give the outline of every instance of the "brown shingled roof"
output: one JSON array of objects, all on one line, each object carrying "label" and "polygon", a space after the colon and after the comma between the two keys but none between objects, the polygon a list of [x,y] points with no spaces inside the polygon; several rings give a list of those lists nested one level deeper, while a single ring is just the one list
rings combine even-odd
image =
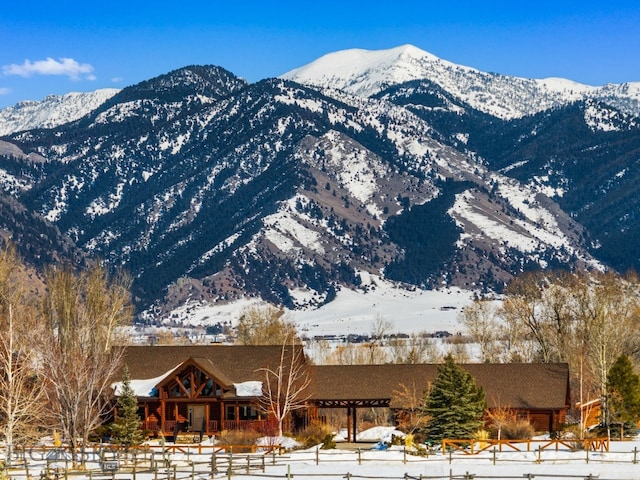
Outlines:
[{"label": "brown shingled roof", "polygon": [[203,366],[207,365],[206,371],[217,373],[216,377],[229,382],[238,383],[254,380],[264,380],[264,373],[256,370],[267,367],[274,367],[279,364],[282,346],[193,345],[195,346],[169,345],[167,346],[130,346],[125,349],[124,363],[129,368],[130,379],[151,379],[173,370],[186,360],[192,358]]},{"label": "brown shingled roof", "polygon": [[[478,385],[484,388],[489,408],[507,405],[513,408],[542,409],[563,409],[569,404],[569,373],[567,364],[465,364],[460,366],[472,374]],[[382,365],[322,366],[312,366],[313,382],[312,401],[333,400],[360,400],[365,401],[388,400],[391,407],[400,407],[394,394],[403,384],[411,389],[416,388],[418,392],[423,392],[436,377],[438,372],[438,364],[403,365],[399,364]]]},{"label": "brown shingled roof", "polygon": [[[128,367],[131,379],[151,379],[173,370],[187,359],[191,358],[216,377],[229,383],[239,383],[252,380],[264,380],[264,373],[258,369],[279,365],[282,346],[198,345],[194,346],[131,346],[126,348],[124,362]],[[402,385],[422,391],[437,377],[438,364],[407,365],[403,364],[380,365],[324,366],[309,366],[311,377],[311,401],[364,401],[388,404],[392,407],[399,407],[395,393]],[[508,406],[512,408],[541,409],[563,409],[569,405],[569,373],[567,364],[465,364],[460,366],[468,371],[484,389],[489,407]]]}]

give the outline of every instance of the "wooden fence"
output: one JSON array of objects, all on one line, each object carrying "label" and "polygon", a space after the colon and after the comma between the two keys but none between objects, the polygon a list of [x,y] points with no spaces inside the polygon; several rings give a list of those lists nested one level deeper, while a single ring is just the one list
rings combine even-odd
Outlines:
[{"label": "wooden fence", "polygon": [[499,440],[495,439],[479,440],[470,439],[466,440],[443,439],[442,444],[442,451],[454,450],[472,455],[488,450],[496,449],[501,452],[505,449],[509,449],[515,451],[521,451],[544,450],[553,449],[557,451],[562,447],[572,450],[609,451],[610,443],[608,438],[590,438],[586,439],[561,439],[539,440],[530,439],[516,440]]},{"label": "wooden fence", "polygon": [[[74,469],[67,450],[50,448],[14,449],[11,460],[0,473],[0,478],[19,480],[38,478],[42,480],[174,480],[195,480],[218,479],[249,475],[256,478],[300,478],[317,477],[353,480],[366,477],[342,469],[350,463],[355,466],[381,461],[380,452],[369,449],[345,451],[315,449],[303,452],[283,452],[281,448],[238,445],[225,447],[208,445],[162,445],[135,449],[127,453],[119,448],[103,446],[85,450],[85,465],[82,470]],[[592,464],[640,464],[640,451],[636,448],[612,452],[608,449],[578,451],[563,442],[544,442],[545,448],[538,442],[532,441],[519,446],[512,442],[504,442],[502,451],[495,444],[490,450],[473,447],[477,455],[484,453],[482,460],[496,464],[519,462],[521,474],[515,477],[493,475],[486,477],[473,473],[453,474],[451,469],[449,476],[413,476],[408,473],[398,476],[376,475],[378,479],[426,480],[430,479],[469,480],[518,478],[532,480],[546,475],[527,471],[526,465],[560,461]],[[418,455],[415,451],[393,446],[389,456],[384,457],[385,465],[394,462],[401,468],[403,464],[410,470],[421,464],[426,471],[429,464],[446,463],[464,468],[477,466],[479,459],[458,447]],[[592,475],[568,475],[554,474],[553,478],[593,479]],[[309,464],[324,465],[323,473],[309,473]],[[341,463],[334,473],[327,473],[326,464]]]}]

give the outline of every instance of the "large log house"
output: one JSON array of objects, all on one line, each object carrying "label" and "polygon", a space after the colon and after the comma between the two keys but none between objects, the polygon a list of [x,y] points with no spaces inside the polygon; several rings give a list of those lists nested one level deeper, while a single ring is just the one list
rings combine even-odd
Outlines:
[{"label": "large log house", "polygon": [[[132,386],[138,397],[140,415],[146,429],[153,435],[175,436],[179,432],[188,431],[212,436],[223,430],[251,428],[266,433],[272,432],[275,426],[273,420],[266,417],[257,402],[265,378],[263,368],[276,368],[280,362],[282,346],[239,346],[207,345],[203,346],[135,346],[126,348],[125,362],[129,370]],[[402,386],[423,392],[437,375],[437,364],[401,365],[312,366],[305,363],[305,367],[312,380],[308,393],[307,408],[289,427],[300,426],[317,415],[320,408],[342,408],[348,416],[349,435],[355,437],[357,408],[381,407],[402,410],[403,405],[398,393]],[[466,364],[461,366],[471,373],[478,385],[484,387],[489,408],[510,408],[529,421],[537,431],[555,431],[565,420],[570,404],[569,373],[567,364]]]}]

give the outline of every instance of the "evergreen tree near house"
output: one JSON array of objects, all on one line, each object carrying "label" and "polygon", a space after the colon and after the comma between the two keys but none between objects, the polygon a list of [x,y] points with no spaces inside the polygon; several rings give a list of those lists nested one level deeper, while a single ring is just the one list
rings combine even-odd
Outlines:
[{"label": "evergreen tree near house", "polygon": [[427,439],[439,441],[446,438],[453,439],[470,439],[483,425],[483,416],[486,406],[485,392],[481,387],[477,386],[473,377],[467,371],[456,365],[452,356],[448,354],[443,364],[438,367],[438,374],[430,389],[423,399],[422,411],[429,419],[423,431]]},{"label": "evergreen tree near house", "polygon": [[144,433],[141,429],[141,422],[137,412],[138,408],[136,395],[131,386],[131,382],[128,370],[125,366],[123,374],[123,379],[122,384],[117,402],[117,418],[111,428],[113,443],[122,445],[127,452],[131,446],[140,445],[145,439]]},{"label": "evergreen tree near house", "polygon": [[607,381],[607,407],[604,412],[608,412],[608,418],[603,419],[606,424],[612,422],[630,425],[635,425],[640,419],[640,377],[634,371],[633,365],[629,357],[623,354],[619,356],[608,372]]}]

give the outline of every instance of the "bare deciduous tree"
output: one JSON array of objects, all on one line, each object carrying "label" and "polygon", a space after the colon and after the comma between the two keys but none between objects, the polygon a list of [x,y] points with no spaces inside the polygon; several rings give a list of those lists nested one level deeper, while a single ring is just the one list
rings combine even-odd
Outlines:
[{"label": "bare deciduous tree", "polygon": [[415,383],[408,385],[402,383],[397,389],[392,392],[392,404],[399,406],[395,418],[401,431],[409,433],[413,433],[422,429],[428,423],[429,417],[424,415],[422,407],[424,392],[429,391],[430,386],[426,384],[425,388],[419,388]]},{"label": "bare deciduous tree", "polygon": [[0,430],[4,437],[5,443],[8,449],[13,445],[33,438],[38,425],[42,425],[44,408],[44,397],[42,383],[38,377],[36,369],[36,359],[33,346],[38,344],[39,325],[34,307],[27,295],[24,279],[24,267],[12,245],[8,245],[0,251],[0,328],[3,333],[0,338]]},{"label": "bare deciduous tree", "polygon": [[43,310],[46,321],[46,333],[41,344],[41,350],[43,375],[47,382],[47,393],[51,412],[74,453],[87,442],[90,432],[101,423],[103,417],[111,408],[111,383],[120,370],[122,348],[113,344],[117,327],[130,322],[132,313],[126,277],[117,277],[111,282],[102,266],[96,264],[87,272],[78,275],[69,268],[48,270],[46,281],[48,290]]},{"label": "bare deciduous tree", "polygon": [[580,283],[574,294],[576,300],[575,315],[579,324],[580,341],[585,353],[585,367],[599,387],[605,418],[606,416],[607,373],[617,358],[623,354],[633,355],[637,351],[640,344],[640,294],[638,290],[638,283],[610,273],[594,275],[591,281]]},{"label": "bare deciduous tree", "polygon": [[389,340],[389,349],[392,362],[398,364],[418,364],[439,361],[441,354],[436,345],[426,333],[411,333],[408,338],[394,338]]},{"label": "bare deciduous tree", "polygon": [[496,307],[493,302],[487,301],[477,301],[465,307],[459,316],[459,320],[466,329],[470,337],[478,344],[480,351],[481,362],[499,362],[503,351],[499,342],[501,334],[501,326],[496,320]]},{"label": "bare deciduous tree", "polygon": [[[513,410],[507,407],[499,406],[494,408],[485,410],[485,415],[489,422],[487,422],[497,430],[497,439],[502,440],[502,429],[507,425],[515,423],[517,419],[517,413]],[[500,405],[499,401],[494,403]]]},{"label": "bare deciduous tree", "polygon": [[274,417],[278,424],[278,434],[282,437],[284,423],[286,419],[292,412],[303,408],[310,395],[309,387],[311,380],[304,359],[303,348],[296,346],[292,340],[283,343],[279,364],[274,367],[266,367],[258,370],[264,372],[263,394],[259,400],[260,404],[268,414]]},{"label": "bare deciduous tree", "polygon": [[292,338],[297,338],[296,328],[293,322],[288,319],[285,311],[270,304],[254,305],[246,308],[242,311],[236,327],[237,337],[236,343],[244,345],[280,345],[288,341]]},{"label": "bare deciduous tree", "polygon": [[623,354],[634,356],[640,352],[640,284],[635,276],[622,277],[613,273],[588,272],[537,272],[522,275],[513,281],[507,288],[502,310],[497,312],[495,321],[505,326],[502,336],[506,341],[509,360],[555,362],[568,362],[572,375],[572,384],[580,394],[580,401],[586,403],[592,398],[592,389],[584,386],[595,386],[603,403],[604,412],[606,417],[606,383],[607,373],[616,358]]},{"label": "bare deciduous tree", "polygon": [[376,364],[385,363],[388,357],[382,347],[384,340],[390,332],[392,328],[392,323],[379,314],[377,314],[373,322],[370,336],[370,340],[366,345],[369,352],[367,364]]}]

